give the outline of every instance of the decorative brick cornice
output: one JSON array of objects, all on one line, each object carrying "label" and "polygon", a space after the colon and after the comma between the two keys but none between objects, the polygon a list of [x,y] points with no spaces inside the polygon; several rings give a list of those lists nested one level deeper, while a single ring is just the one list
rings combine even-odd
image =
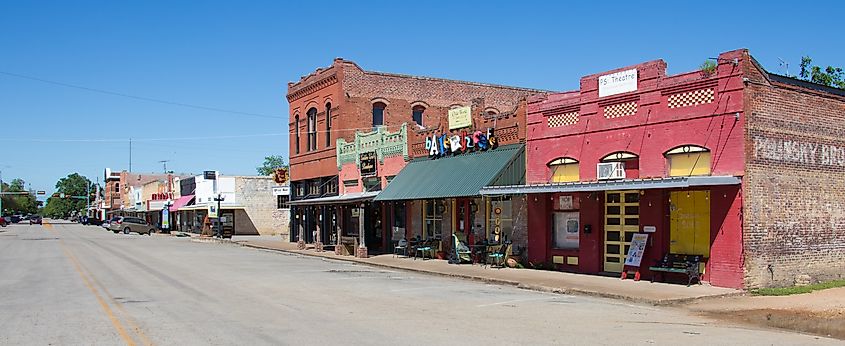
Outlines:
[{"label": "decorative brick cornice", "polygon": [[306,85],[289,93],[287,97],[288,102],[291,102],[301,98],[307,95],[337,83],[338,79],[336,74],[333,73],[321,79]]}]

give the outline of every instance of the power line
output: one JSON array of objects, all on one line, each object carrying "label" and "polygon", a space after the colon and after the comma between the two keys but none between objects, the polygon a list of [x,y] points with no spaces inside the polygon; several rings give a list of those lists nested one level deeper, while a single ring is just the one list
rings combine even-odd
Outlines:
[{"label": "power line", "polygon": [[[287,135],[287,133],[268,133],[266,134],[256,134],[236,135],[216,136],[194,137],[182,137],[160,138],[132,138],[131,142],[150,142],[173,141],[198,140],[213,139],[234,139],[243,138],[266,137],[280,136]],[[0,138],[0,141],[13,142],[86,142],[126,142],[130,140],[125,138],[120,139],[116,138],[104,139],[67,139],[45,138],[38,139],[36,138]]]},{"label": "power line", "polygon": [[172,101],[132,95],[119,92],[87,87],[30,76],[10,72],[0,71],[0,74],[25,79],[36,81],[44,83],[87,91],[97,93],[127,98],[144,101],[177,106],[217,112],[243,115],[266,118],[279,119],[287,119],[287,116],[278,116],[247,112],[232,110],[218,108]]}]

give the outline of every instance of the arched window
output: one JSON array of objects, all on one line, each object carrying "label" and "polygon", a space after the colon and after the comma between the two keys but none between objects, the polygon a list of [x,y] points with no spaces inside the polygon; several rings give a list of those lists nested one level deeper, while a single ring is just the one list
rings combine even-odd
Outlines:
[{"label": "arched window", "polygon": [[636,154],[628,152],[621,151],[612,153],[604,157],[599,161],[604,162],[622,162],[624,167],[625,175],[624,177],[628,179],[634,179],[639,178],[639,156]]},{"label": "arched window", "polygon": [[331,144],[331,137],[332,139],[331,132],[331,103],[329,102],[330,103],[326,103],[326,135],[325,133],[326,142],[325,146],[330,148]]},{"label": "arched window", "polygon": [[316,108],[310,108],[307,113],[307,119],[308,147],[308,151],[316,150],[317,148],[316,118],[317,110]]},{"label": "arched window", "polygon": [[686,176],[707,175],[711,174],[711,153],[707,148],[691,145],[684,145],[665,152],[669,167],[669,176]]},{"label": "arched window", "polygon": [[374,131],[378,127],[384,125],[384,114],[386,107],[386,103],[378,102],[373,103],[372,120],[372,124]]},{"label": "arched window", "polygon": [[414,122],[418,125],[423,126],[423,115],[425,110],[425,106],[417,105],[412,108],[412,118]]},{"label": "arched window", "polygon": [[295,153],[298,154],[300,153],[300,121],[299,114],[295,114]]},{"label": "arched window", "polygon": [[575,182],[580,180],[579,162],[573,158],[559,158],[548,163],[548,165],[551,171],[551,177],[550,182],[556,183],[567,182]]},{"label": "arched window", "polygon": [[627,152],[616,152],[610,154],[606,156],[601,159],[602,162],[611,162],[622,161],[635,160],[639,157],[635,154]]}]

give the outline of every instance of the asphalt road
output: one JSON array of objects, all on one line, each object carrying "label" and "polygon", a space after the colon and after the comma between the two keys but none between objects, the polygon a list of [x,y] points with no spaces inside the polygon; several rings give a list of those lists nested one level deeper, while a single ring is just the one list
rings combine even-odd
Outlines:
[{"label": "asphalt road", "polygon": [[240,247],[236,245],[194,242],[186,238],[113,234],[95,226],[53,223],[42,226],[16,225],[0,229],[0,345],[96,344],[165,345],[221,344],[325,345],[330,344],[365,345],[426,345],[449,344],[495,345],[564,344],[834,344],[840,341],[787,332],[736,326],[687,314],[684,310],[633,304],[611,300],[535,292],[456,279],[411,273]]}]

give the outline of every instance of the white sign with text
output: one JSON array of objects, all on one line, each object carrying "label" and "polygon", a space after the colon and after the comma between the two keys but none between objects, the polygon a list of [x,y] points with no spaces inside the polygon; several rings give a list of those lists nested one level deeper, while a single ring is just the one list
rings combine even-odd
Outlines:
[{"label": "white sign with text", "polygon": [[599,97],[603,97],[637,90],[637,84],[638,74],[637,69],[632,69],[601,76],[598,79]]}]

